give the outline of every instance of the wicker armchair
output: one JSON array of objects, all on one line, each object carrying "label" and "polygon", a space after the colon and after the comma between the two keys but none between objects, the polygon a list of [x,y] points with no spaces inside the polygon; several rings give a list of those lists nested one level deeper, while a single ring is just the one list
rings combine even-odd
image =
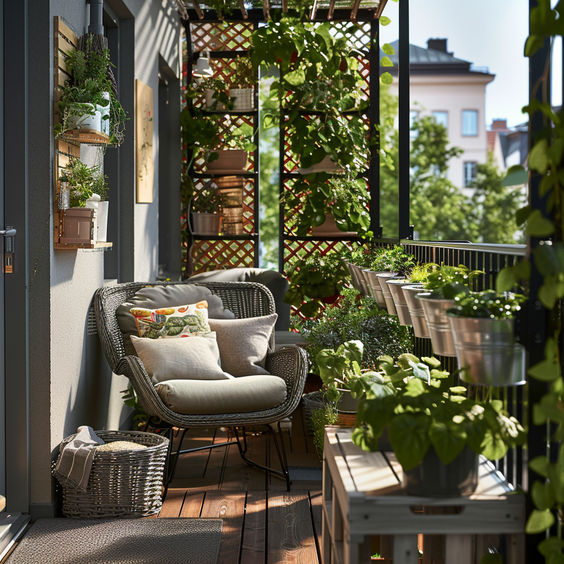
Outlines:
[{"label": "wicker armchair", "polygon": [[[124,283],[97,289],[94,298],[94,310],[102,348],[113,373],[127,375],[146,413],[175,428],[182,430],[177,450],[169,453],[168,480],[172,479],[178,455],[192,450],[179,450],[185,430],[191,427],[203,427],[226,426],[232,428],[236,440],[221,444],[236,444],[243,459],[250,464],[278,475],[285,479],[289,490],[289,476],[282,437],[279,444],[271,424],[277,423],[280,432],[280,421],[289,416],[297,407],[301,399],[307,373],[307,357],[302,349],[292,346],[283,348],[267,355],[266,368],[270,374],[284,378],[287,388],[285,401],[274,408],[240,413],[183,414],[172,411],[159,396],[139,356],[127,355],[124,340],[116,315],[117,308],[136,294],[147,283]],[[236,318],[244,318],[268,315],[275,312],[274,300],[269,290],[261,284],[249,282],[208,282],[200,284],[221,298],[223,305],[234,313]],[[282,468],[281,472],[258,464],[246,458],[246,440],[240,440],[239,432],[247,426],[265,424],[268,431],[272,433]],[[187,282],[173,282],[165,284],[184,284]],[[213,444],[210,448],[221,445]]]}]

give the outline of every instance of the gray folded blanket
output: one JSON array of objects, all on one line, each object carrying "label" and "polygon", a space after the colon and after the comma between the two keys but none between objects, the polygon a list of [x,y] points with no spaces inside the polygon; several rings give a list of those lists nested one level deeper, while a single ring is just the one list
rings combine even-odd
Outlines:
[{"label": "gray folded blanket", "polygon": [[59,457],[53,472],[54,477],[64,486],[73,487],[85,491],[87,487],[96,447],[105,443],[102,439],[96,435],[92,428],[88,426],[79,426],[75,437],[70,441],[60,450]]}]

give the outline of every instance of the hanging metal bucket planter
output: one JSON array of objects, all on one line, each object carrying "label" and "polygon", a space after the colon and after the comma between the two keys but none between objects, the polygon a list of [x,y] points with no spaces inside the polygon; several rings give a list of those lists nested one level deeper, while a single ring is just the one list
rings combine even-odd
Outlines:
[{"label": "hanging metal bucket planter", "polygon": [[403,286],[409,285],[409,281],[405,279],[388,279],[387,284],[393,300],[399,321],[401,325],[411,326],[412,324],[411,318],[407,304],[406,299],[402,290]]},{"label": "hanging metal bucket planter", "polygon": [[401,290],[405,298],[414,332],[415,337],[422,338],[429,338],[429,332],[422,305],[420,301],[416,299],[416,295],[424,291],[421,284],[414,284],[410,285],[401,286]]},{"label": "hanging metal bucket planter", "polygon": [[514,319],[469,318],[447,315],[451,326],[458,365],[462,370],[461,379],[466,382],[478,385],[497,386],[511,386],[525,384],[525,348],[514,340]]},{"label": "hanging metal bucket planter", "polygon": [[372,296],[375,300],[378,306],[386,310],[386,304],[378,277],[378,274],[384,274],[384,272],[377,272],[369,270],[363,270],[364,274]]},{"label": "hanging metal bucket planter", "polygon": [[201,213],[192,212],[192,228],[191,230],[192,234],[213,236],[219,234],[220,226],[220,215],[211,213]]},{"label": "hanging metal bucket planter", "polygon": [[456,356],[451,328],[446,312],[451,307],[455,304],[453,299],[447,299],[433,298],[429,292],[417,294],[416,299],[422,303],[424,313],[428,328],[434,354],[442,356]]},{"label": "hanging metal bucket planter", "polygon": [[359,284],[361,288],[361,293],[365,296],[372,296],[367,280],[364,269],[355,265]]},{"label": "hanging metal bucket planter", "polygon": [[397,274],[392,272],[386,272],[382,273],[378,273],[377,276],[378,282],[379,282],[385,304],[387,310],[390,315],[397,315],[396,307],[389,288],[387,282],[391,279],[397,278]]},{"label": "hanging metal bucket planter", "polygon": [[351,263],[347,262],[345,263],[350,274],[353,287],[361,293],[363,293],[363,286],[359,280],[359,276],[361,276],[358,271],[358,267]]}]

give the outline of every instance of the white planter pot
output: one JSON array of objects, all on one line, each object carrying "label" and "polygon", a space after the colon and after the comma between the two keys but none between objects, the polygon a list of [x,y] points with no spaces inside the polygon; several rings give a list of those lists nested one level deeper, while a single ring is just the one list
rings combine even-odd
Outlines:
[{"label": "white planter pot", "polygon": [[238,111],[249,111],[254,109],[254,88],[231,88],[229,92],[230,92],[230,97],[233,102],[233,110]]},{"label": "white planter pot", "polygon": [[67,129],[84,131],[101,132],[101,113],[99,109],[101,107],[88,103],[77,103],[69,105],[67,119]]},{"label": "white planter pot", "polygon": [[98,201],[97,216],[97,241],[103,242],[107,242],[107,227],[108,221],[109,201]]},{"label": "white planter pot", "polygon": [[[215,91],[211,89],[205,89],[204,93],[205,95],[205,100],[206,108],[210,109],[221,110],[225,110],[225,107],[223,103],[217,101],[214,97]],[[215,109],[213,107],[215,103]]]},{"label": "white planter pot", "polygon": [[110,135],[110,96],[109,92],[104,92],[103,96],[108,102],[108,104],[104,106],[98,105],[96,106],[98,111],[100,112],[101,120],[101,127],[100,131],[109,137]]}]

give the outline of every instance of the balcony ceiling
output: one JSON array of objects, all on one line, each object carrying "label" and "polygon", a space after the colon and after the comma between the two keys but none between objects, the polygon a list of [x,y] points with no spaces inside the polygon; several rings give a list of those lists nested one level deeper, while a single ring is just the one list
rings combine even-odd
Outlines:
[{"label": "balcony ceiling", "polygon": [[[228,7],[223,15],[217,12],[211,2],[192,0],[176,0],[180,12],[184,20],[199,21],[216,21],[220,20],[233,21],[247,20],[252,21],[268,21],[274,13],[279,12],[293,14],[298,14],[297,10],[292,0],[259,0],[255,1],[235,0],[228,0],[223,4]],[[311,7],[307,11],[307,17],[312,21],[341,21],[345,20],[358,21],[368,21],[379,18],[388,0],[313,0]]]}]

